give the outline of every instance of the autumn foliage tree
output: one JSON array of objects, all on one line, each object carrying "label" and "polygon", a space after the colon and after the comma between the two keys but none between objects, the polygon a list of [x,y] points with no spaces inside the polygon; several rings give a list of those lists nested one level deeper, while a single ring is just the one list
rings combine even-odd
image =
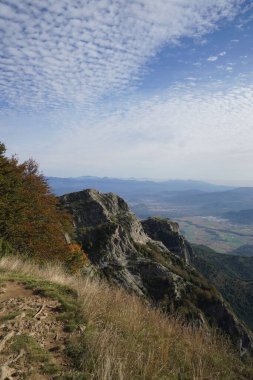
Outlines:
[{"label": "autumn foliage tree", "polygon": [[65,261],[69,259],[69,255],[73,254],[63,235],[71,230],[71,221],[69,216],[64,212],[59,209],[57,199],[51,192],[49,187],[44,177],[39,172],[37,163],[31,159],[23,163],[19,163],[16,157],[8,158],[5,154],[6,150],[4,144],[0,143],[0,238],[7,242],[19,253],[34,257],[35,256],[42,259],[54,259]]}]

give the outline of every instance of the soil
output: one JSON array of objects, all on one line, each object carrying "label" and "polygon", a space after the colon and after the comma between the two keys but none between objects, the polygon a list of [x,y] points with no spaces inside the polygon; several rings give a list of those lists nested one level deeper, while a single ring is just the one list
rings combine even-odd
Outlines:
[{"label": "soil", "polygon": [[15,282],[7,282],[0,289],[0,380],[16,380],[27,379],[31,380],[58,379],[63,378],[63,374],[69,371],[69,359],[65,356],[66,341],[70,334],[64,330],[64,325],[62,321],[58,319],[60,305],[58,301],[35,294],[23,284]]}]

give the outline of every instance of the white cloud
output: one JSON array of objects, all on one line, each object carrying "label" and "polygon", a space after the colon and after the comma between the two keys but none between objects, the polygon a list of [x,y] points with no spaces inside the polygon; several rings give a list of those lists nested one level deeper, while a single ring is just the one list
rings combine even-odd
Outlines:
[{"label": "white cloud", "polygon": [[0,40],[1,100],[6,105],[2,108],[37,109],[45,107],[61,109],[69,105],[84,109],[95,103],[100,97],[121,91],[140,77],[143,66],[166,43],[177,43],[182,36],[198,38],[217,27],[217,22],[225,18],[233,18],[242,0],[179,0],[175,1],[157,0],[136,0],[132,1],[118,0],[21,0],[6,0],[0,4]]},{"label": "white cloud", "polygon": [[212,62],[214,62],[218,60],[220,56],[221,57],[222,57],[226,55],[226,51],[223,51],[221,52],[215,56],[209,56],[207,59],[207,61]]},{"label": "white cloud", "polygon": [[117,108],[110,113],[106,111],[96,119],[76,121],[71,130],[54,136],[54,142],[41,150],[39,154],[36,147],[37,157],[48,174],[59,175],[81,175],[90,174],[123,177],[134,176],[138,177],[177,178],[204,178],[226,180],[251,179],[253,154],[252,148],[253,142],[253,117],[252,113],[253,95],[253,86],[240,85],[224,90],[219,89],[218,83],[213,86],[209,85],[193,90],[187,86],[181,89],[175,88],[162,96],[153,96],[143,100],[133,99],[132,104],[118,104]]},{"label": "white cloud", "polygon": [[[31,111],[31,118],[22,116],[22,121],[3,117],[0,126],[1,134],[11,151],[18,152],[22,160],[31,155],[38,159],[46,174],[63,175],[82,175],[86,174],[118,176],[161,177],[223,178],[233,179],[251,176],[252,171],[253,119],[252,115],[253,91],[249,78],[242,78],[238,86],[224,90],[226,84],[217,82],[212,86],[212,81],[206,86],[201,87],[199,75],[196,79],[189,71],[186,78],[188,85],[178,84],[168,92],[143,99],[132,89],[145,69],[145,65],[166,44],[178,44],[183,36],[201,40],[205,34],[217,28],[217,23],[225,18],[233,18],[242,0],[135,0],[131,1],[121,0],[6,0],[0,4],[0,101],[3,114],[6,110]],[[206,59],[211,62],[221,61],[226,52],[222,51]],[[130,97],[124,97],[125,88],[132,92]],[[192,63],[195,67],[202,66],[201,57],[199,62]],[[220,67],[231,71],[231,65],[227,64]]]},{"label": "white cloud", "polygon": [[211,56],[207,58],[207,61],[213,62],[217,60],[218,60],[218,56]]}]

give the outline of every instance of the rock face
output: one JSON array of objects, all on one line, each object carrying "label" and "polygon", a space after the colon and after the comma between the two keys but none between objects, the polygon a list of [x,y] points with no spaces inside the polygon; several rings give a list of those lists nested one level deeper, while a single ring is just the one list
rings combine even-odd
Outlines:
[{"label": "rock face", "polygon": [[[88,254],[90,259],[102,272],[108,279],[124,287],[128,290],[143,296],[152,296],[154,300],[158,299],[159,290],[165,281],[170,290],[171,294],[174,288],[175,297],[179,291],[175,279],[176,275],[169,272],[158,262],[153,266],[152,253],[156,251],[168,256],[166,260],[167,264],[171,262],[170,254],[163,244],[159,242],[155,242],[146,235],[141,224],[130,210],[124,200],[112,193],[106,194],[99,193],[95,190],[86,190],[81,192],[69,194],[61,197],[61,202],[70,210],[74,217],[74,221],[76,228],[77,237]],[[157,282],[157,286],[151,286],[149,282]],[[177,257],[172,257],[177,261]]]},{"label": "rock face", "polygon": [[183,259],[186,264],[190,264],[192,259],[194,255],[194,251],[188,241],[181,235],[179,231],[179,224],[167,218],[151,217],[141,222],[144,230],[147,235],[154,240],[160,241],[172,252]]},{"label": "rock face", "polygon": [[[178,225],[168,220],[152,218],[141,223],[131,211],[125,201],[113,193],[104,194],[94,190],[85,190],[80,192],[72,193],[60,197],[61,204],[72,213],[76,229],[77,238],[95,266],[109,281],[141,296],[153,304],[161,306],[166,312],[183,314],[188,320],[200,324],[215,325],[230,335],[232,340],[242,352],[247,351],[253,353],[253,338],[244,326],[235,316],[216,289],[189,264],[190,258],[193,252],[190,246],[178,232]],[[163,241],[152,240],[158,239]]]}]

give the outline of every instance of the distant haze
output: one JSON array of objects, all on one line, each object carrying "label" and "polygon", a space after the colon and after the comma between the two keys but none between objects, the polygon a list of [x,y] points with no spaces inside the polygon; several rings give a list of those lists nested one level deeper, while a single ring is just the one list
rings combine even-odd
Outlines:
[{"label": "distant haze", "polygon": [[140,217],[145,217],[155,215],[170,217],[195,216],[214,216],[222,218],[230,211],[239,212],[242,210],[251,210],[253,203],[253,187],[231,187],[212,184],[201,181],[179,180],[170,180],[157,182],[148,180],[142,180],[92,177],[66,178],[49,177],[48,181],[55,194],[60,195],[84,190],[85,189],[95,189],[106,193],[113,192],[127,200],[136,214]]},{"label": "distant haze", "polygon": [[213,184],[229,186],[238,187],[253,187],[253,179],[251,180],[231,180],[227,179],[222,181],[223,180],[214,180],[210,179],[205,181]]},{"label": "distant haze", "polygon": [[78,191],[89,188],[93,188],[103,192],[113,192],[128,199],[135,199],[145,197],[151,195],[156,195],[156,197],[163,193],[170,192],[190,191],[211,192],[221,192],[233,189],[232,187],[221,186],[200,181],[184,180],[177,180],[157,181],[146,179],[123,179],[103,177],[103,178],[91,176],[82,176],[84,177],[70,178],[48,177],[47,179],[53,191],[58,195],[62,195],[66,193]]}]

